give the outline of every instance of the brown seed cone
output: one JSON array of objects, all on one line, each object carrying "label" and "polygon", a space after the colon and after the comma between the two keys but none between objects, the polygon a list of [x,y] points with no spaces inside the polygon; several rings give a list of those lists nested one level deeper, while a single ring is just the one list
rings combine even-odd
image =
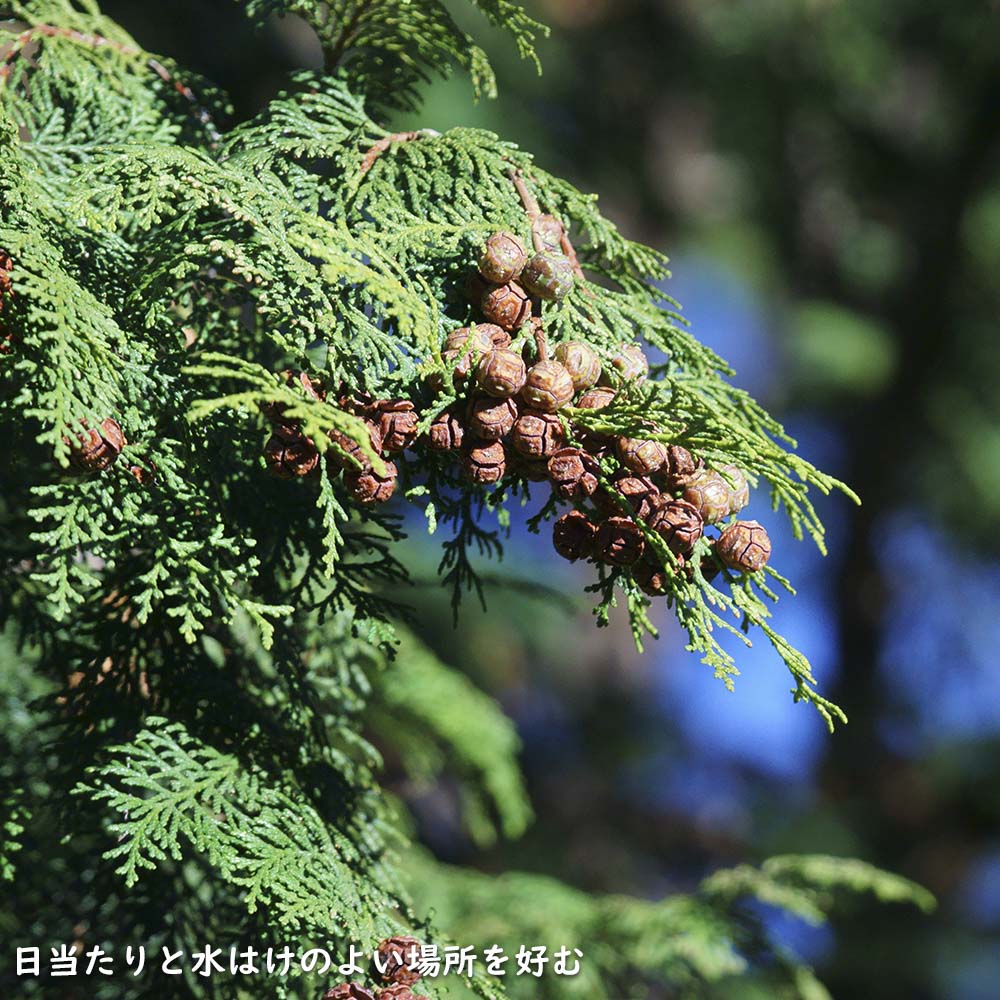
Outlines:
[{"label": "brown seed cone", "polygon": [[501,285],[518,278],[529,258],[525,245],[516,235],[505,231],[492,234],[487,240],[478,265],[479,273],[490,283]]},{"label": "brown seed cone", "polygon": [[610,517],[599,525],[594,542],[594,553],[597,559],[605,563],[617,566],[629,566],[639,560],[645,549],[645,540],[639,525],[629,517]]},{"label": "brown seed cone", "polygon": [[519,354],[507,349],[493,349],[480,360],[476,370],[476,377],[479,387],[489,395],[502,398],[516,395],[524,387],[526,376],[526,367]]},{"label": "brown seed cone", "polygon": [[426,996],[414,993],[409,986],[402,984],[395,984],[382,988],[377,994],[376,1000],[429,1000]]},{"label": "brown seed cone", "polygon": [[[299,385],[311,399],[322,400],[325,396],[313,383],[309,375],[303,371],[286,369],[279,374],[287,386]],[[285,421],[284,416],[286,404],[275,402],[262,403],[260,409],[267,420],[277,425],[297,426],[298,421]]]},{"label": "brown seed cone", "polygon": [[472,327],[464,327],[454,331],[446,338],[441,357],[447,362],[457,362],[453,375],[453,383],[458,386],[468,375],[481,358],[493,350],[494,346],[489,334],[490,325],[483,324]]},{"label": "brown seed cone", "polygon": [[413,936],[396,935],[382,941],[376,949],[383,971],[378,971],[378,966],[373,967],[382,982],[410,986],[421,978],[419,973],[407,967],[419,959],[421,943]]},{"label": "brown seed cone", "polygon": [[736,514],[745,508],[749,502],[750,497],[749,484],[745,473],[735,465],[725,465],[720,467],[720,473],[726,482],[729,494],[729,514]]},{"label": "brown seed cone", "polygon": [[575,393],[571,376],[563,365],[554,360],[543,360],[538,362],[527,371],[525,383],[521,391],[521,398],[530,408],[544,412],[554,413],[566,406],[571,402]]},{"label": "brown seed cone", "polygon": [[640,383],[646,380],[649,372],[649,364],[641,348],[635,344],[625,344],[620,347],[611,359],[610,366],[605,368],[602,375],[602,384],[613,384],[619,381],[636,381]]},{"label": "brown seed cone", "polygon": [[397,487],[398,470],[394,462],[384,461],[385,472],[381,475],[372,468],[365,470],[347,470],[344,477],[345,483],[354,500],[360,504],[365,506],[387,502],[393,495]]},{"label": "brown seed cone", "polygon": [[693,476],[683,491],[682,498],[697,508],[705,524],[714,524],[726,517],[729,513],[730,497],[728,485],[718,472],[714,470],[705,469]]},{"label": "brown seed cone", "polygon": [[577,448],[568,447],[559,449],[551,455],[548,461],[549,477],[558,496],[567,500],[576,500],[592,496],[597,492],[599,465],[589,453]]},{"label": "brown seed cone", "polygon": [[450,408],[439,414],[431,424],[427,434],[427,444],[433,451],[448,451],[457,449],[461,447],[465,434],[465,427],[454,408]]},{"label": "brown seed cone", "polygon": [[[372,462],[359,443],[344,432],[334,429],[329,432],[330,439],[342,454],[335,452],[330,452],[333,462],[338,466],[349,471],[369,471],[372,467]],[[375,424],[369,421],[365,421],[372,450],[379,454],[382,450],[381,432]]]},{"label": "brown seed cone", "polygon": [[466,450],[463,460],[464,467],[467,474],[474,482],[485,485],[497,483],[504,475],[506,470],[506,455],[502,444],[497,441],[490,442],[478,441]]},{"label": "brown seed cone", "polygon": [[419,419],[412,402],[405,399],[389,399],[374,402],[374,409],[378,413],[379,427],[383,450],[389,453],[401,452],[411,447],[416,439]]},{"label": "brown seed cone", "polygon": [[375,992],[356,982],[338,984],[327,991],[322,995],[322,1000],[375,1000]]},{"label": "brown seed cone", "polygon": [[694,458],[686,448],[678,445],[669,445],[666,449],[666,459],[658,474],[667,489],[672,490],[681,489],[687,485],[690,481],[703,467],[703,463],[699,460]]},{"label": "brown seed cone", "polygon": [[617,454],[622,463],[630,470],[640,475],[648,476],[658,471],[666,461],[667,455],[666,446],[659,442],[650,440],[621,437],[617,440]]},{"label": "brown seed cone", "polygon": [[578,511],[570,511],[557,519],[553,525],[553,546],[558,554],[571,562],[591,556],[597,528],[584,514]]},{"label": "brown seed cone", "polygon": [[602,369],[599,356],[589,345],[581,341],[566,341],[557,346],[554,354],[555,360],[561,363],[569,373],[576,391],[581,392],[589,389],[596,384],[601,374]]},{"label": "brown seed cone", "polygon": [[488,289],[483,295],[480,302],[481,311],[489,323],[498,325],[509,332],[519,329],[531,316],[531,300],[524,288],[512,281],[504,285]]},{"label": "brown seed cone", "polygon": [[668,500],[656,506],[649,518],[648,525],[662,537],[670,550],[678,555],[690,552],[703,531],[704,522],[696,507],[684,500]]},{"label": "brown seed cone", "polygon": [[557,450],[562,447],[565,441],[565,431],[559,418],[555,414],[526,411],[518,419],[513,428],[510,441],[513,448],[522,455],[528,458],[548,458]]},{"label": "brown seed cone", "polygon": [[634,566],[632,572],[633,577],[641,589],[649,596],[659,596],[667,592],[670,575],[669,569],[655,561],[655,557],[648,550]]},{"label": "brown seed cone", "polygon": [[319,453],[313,441],[294,428],[278,426],[265,445],[264,456],[268,472],[278,478],[289,479],[305,477],[314,472],[319,462]]},{"label": "brown seed cone", "polygon": [[[595,387],[582,394],[575,404],[575,408],[599,410],[607,407],[615,399],[615,391],[605,387]],[[614,446],[614,438],[594,431],[588,431],[580,429],[577,434],[586,450],[596,457],[603,457]]]},{"label": "brown seed cone", "polygon": [[615,397],[615,391],[608,387],[598,386],[590,389],[581,395],[575,405],[578,409],[602,409],[611,404]]},{"label": "brown seed cone", "polygon": [[477,324],[477,329],[487,335],[495,348],[508,348],[512,340],[511,334],[498,325],[490,323]]},{"label": "brown seed cone", "polygon": [[376,400],[370,393],[358,390],[351,389],[342,383],[337,395],[337,405],[345,411],[358,416],[371,416]]},{"label": "brown seed cone", "polygon": [[[649,477],[638,476],[627,470],[621,470],[613,476],[612,483],[616,491],[625,499],[636,518],[645,519],[654,511],[660,496],[659,490]],[[611,498],[607,498],[610,514],[618,514],[620,509]]]},{"label": "brown seed cone", "polygon": [[118,421],[108,417],[99,424],[100,429],[86,428],[81,432],[75,434],[74,438],[67,437],[63,439],[71,446],[70,463],[81,472],[103,471],[113,465],[127,442]]},{"label": "brown seed cone", "polygon": [[541,215],[532,222],[532,234],[534,247],[537,252],[548,251],[560,251],[562,246],[562,238],[565,232],[564,227],[559,219],[552,215]]},{"label": "brown seed cone", "polygon": [[474,400],[470,409],[469,427],[471,431],[484,441],[500,440],[510,432],[518,418],[518,407],[512,399],[498,399],[494,397],[486,397]]},{"label": "brown seed cone", "polygon": [[767,532],[757,521],[737,521],[723,530],[716,544],[716,553],[725,565],[739,572],[751,573],[759,571],[768,563],[772,550],[772,544]]}]

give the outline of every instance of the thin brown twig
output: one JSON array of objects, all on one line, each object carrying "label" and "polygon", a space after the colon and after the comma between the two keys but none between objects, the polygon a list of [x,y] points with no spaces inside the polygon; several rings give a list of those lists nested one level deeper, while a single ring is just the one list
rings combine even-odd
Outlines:
[{"label": "thin brown twig", "polygon": [[21,53],[24,48],[39,36],[48,37],[64,37],[92,48],[109,47],[125,55],[139,55],[141,50],[98,35],[91,35],[71,29],[45,24],[37,24],[14,36],[7,46],[2,59],[3,65],[0,69],[0,78],[6,79],[11,72],[10,65]]},{"label": "thin brown twig", "polygon": [[[542,215],[537,201],[526,185],[521,169],[513,168],[509,172],[509,176],[521,199],[525,212],[532,224]],[[536,246],[536,250],[541,249]]]},{"label": "thin brown twig", "polygon": [[360,173],[362,177],[368,173],[375,164],[381,155],[390,149],[394,144],[409,142],[434,133],[429,130],[411,131],[394,133],[379,140],[370,147],[361,164]]},{"label": "thin brown twig", "polygon": [[533,317],[531,321],[536,348],[539,360],[543,361],[547,361],[549,356],[548,351],[547,338],[543,322],[540,317]]},{"label": "thin brown twig", "polygon": [[[533,243],[536,251],[544,250],[544,243],[534,232],[534,223],[541,218],[543,214],[535,197],[528,187],[522,172],[519,168],[512,168],[509,172],[509,176],[518,193],[533,230]],[[584,272],[575,249],[564,226],[560,222],[560,246],[564,255],[568,258],[578,279],[582,281],[586,280]],[[589,288],[582,286],[585,292],[589,295],[593,294]]]}]

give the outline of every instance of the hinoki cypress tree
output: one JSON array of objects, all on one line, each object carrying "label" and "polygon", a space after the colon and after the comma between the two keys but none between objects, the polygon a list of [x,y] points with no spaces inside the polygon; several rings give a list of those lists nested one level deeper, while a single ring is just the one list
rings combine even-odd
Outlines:
[{"label": "hinoki cypress tree", "polygon": [[[531,818],[516,763],[517,736],[494,704],[417,641],[388,593],[406,580],[395,551],[402,520],[388,497],[418,505],[445,542],[440,572],[455,601],[480,583],[472,557],[497,555],[513,510],[533,502],[531,529],[555,533],[560,552],[594,560],[598,624],[623,602],[641,644],[651,601],[669,601],[698,656],[729,686],[737,666],[716,639],[721,631],[769,639],[792,674],[795,699],[811,702],[831,725],[842,713],[818,693],[807,661],[768,624],[768,604],[787,583],[766,562],[768,541],[755,527],[725,528],[746,479],[787,513],[796,534],[824,543],[808,490],[848,490],[798,456],[779,425],[731,383],[726,365],[693,337],[658,288],[666,260],[620,235],[587,197],[494,135],[469,129],[391,134],[377,122],[393,108],[415,109],[420,80],[457,62],[486,97],[496,89],[486,57],[437,0],[251,0],[247,15],[297,14],[314,28],[326,58],[323,72],[301,72],[256,118],[227,131],[225,98],[210,85],[140,46],[88,1],[42,0],[10,6],[0,45],[0,483],[0,846],[2,962],[20,945],[168,949],[321,947],[343,960],[352,944],[369,953],[388,934],[411,933],[427,944],[570,946],[584,951],[579,977],[428,979],[416,989],[429,996],[629,997],[653,986],[692,996],[740,976],[778,996],[825,996],[809,969],[771,940],[751,898],[820,921],[845,889],[929,904],[919,888],[857,862],[801,856],[715,874],[695,894],[658,901],[594,898],[536,875],[489,876],[442,865],[408,841],[405,808],[379,789],[379,746],[395,749],[426,777],[447,768],[461,779],[470,832],[479,842],[522,833]],[[294,968],[286,977],[159,975],[133,981],[120,971],[87,984],[91,996],[315,997],[338,977]],[[540,26],[509,0],[473,0],[531,61]],[[2,972],[5,995],[47,996],[52,983]],[[500,257],[475,275],[485,243],[496,232]],[[533,295],[495,286],[518,272]],[[659,359],[646,378],[640,341]]]}]

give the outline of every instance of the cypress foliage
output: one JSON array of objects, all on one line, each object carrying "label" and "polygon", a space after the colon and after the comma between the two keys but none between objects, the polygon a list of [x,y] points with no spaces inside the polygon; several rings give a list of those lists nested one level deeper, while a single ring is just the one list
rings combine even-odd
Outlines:
[{"label": "cypress foliage", "polygon": [[[384,595],[406,581],[393,549],[402,536],[400,515],[357,506],[335,474],[347,439],[381,469],[360,417],[335,404],[339,392],[414,400],[423,432],[457,397],[428,390],[435,377],[453,384],[440,346],[448,332],[476,319],[462,291],[485,237],[502,228],[529,240],[534,204],[567,224],[586,279],[566,298],[543,307],[550,340],[586,339],[604,358],[641,337],[664,356],[647,383],[625,385],[607,410],[573,412],[574,431],[636,436],[653,420],[657,439],[686,446],[713,467],[735,463],[822,549],[824,532],[808,493],[850,490],[801,459],[780,426],[731,382],[724,362],[695,339],[657,285],[668,275],[664,257],[623,237],[586,196],[495,135],[471,129],[392,135],[377,122],[390,108],[415,108],[419,82],[455,62],[485,97],[496,89],[487,59],[437,0],[254,0],[244,5],[250,18],[296,13],[314,28],[326,54],[323,72],[299,73],[256,119],[226,130],[226,97],[188,71],[144,50],[90,0],[14,3],[0,46],[0,246],[11,260],[0,351],[0,692],[0,874],[17,906],[0,908],[3,942],[143,943],[191,952],[207,943],[368,949],[389,933],[415,929],[425,941],[568,943],[588,955],[581,978],[524,982],[478,977],[447,996],[622,996],[645,983],[667,983],[684,995],[741,974],[802,997],[824,995],[808,968],[775,947],[744,901],[754,897],[819,921],[844,889],[930,904],[919,888],[851,862],[820,858],[781,859],[712,876],[696,894],[663,900],[595,899],[537,876],[492,877],[444,867],[409,845],[404,809],[379,787],[379,744],[400,751],[415,775],[458,774],[470,832],[478,843],[520,834],[530,821],[513,729],[494,704],[406,631],[403,610]],[[737,665],[716,639],[720,631],[767,637],[791,671],[795,697],[813,704],[830,724],[843,713],[819,694],[807,660],[770,627],[768,603],[790,586],[776,571],[707,581],[698,565],[709,543],[700,540],[687,574],[670,574],[668,596],[693,650],[730,686]],[[441,571],[456,600],[480,583],[473,555],[497,555],[512,509],[531,500],[527,478],[484,489],[460,479],[447,459],[423,449],[400,464],[401,491],[445,537]],[[295,482],[266,477],[260,452],[269,432],[263,412],[279,407],[320,450],[320,474]],[[637,643],[652,630],[648,599],[625,571],[603,567],[595,587],[599,625],[618,601],[627,605]],[[77,434],[115,419],[128,442],[114,465],[82,475],[71,465]],[[472,0],[530,62],[541,27],[508,0]],[[262,993],[250,980],[186,977],[157,983],[150,995],[245,997]],[[279,997],[313,997],[333,979],[299,972],[265,991]],[[328,390],[318,399],[277,374],[292,366]],[[130,996],[121,981],[100,981],[94,997]],[[551,500],[530,521],[536,530],[557,515]],[[23,995],[44,995],[45,986],[16,983]],[[653,536],[648,543],[672,566],[669,550]],[[444,997],[442,981],[423,990]]]}]

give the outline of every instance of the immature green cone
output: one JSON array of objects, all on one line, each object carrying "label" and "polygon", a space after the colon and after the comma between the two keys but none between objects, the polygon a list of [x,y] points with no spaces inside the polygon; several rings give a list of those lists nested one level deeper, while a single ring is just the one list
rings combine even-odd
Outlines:
[{"label": "immature green cone", "polygon": [[549,413],[554,413],[566,406],[572,401],[574,394],[573,380],[564,366],[556,360],[543,360],[538,362],[527,371],[525,383],[520,394],[526,405],[536,410]]},{"label": "immature green cone", "polygon": [[494,284],[501,285],[518,278],[529,259],[527,251],[522,241],[514,234],[504,231],[492,234],[487,240],[478,265],[479,273],[488,281]]},{"label": "immature green cone", "polygon": [[508,349],[493,349],[481,359],[477,367],[476,376],[479,387],[489,395],[497,397],[508,397],[516,395],[524,386],[527,374],[524,362],[518,354]]},{"label": "immature green cone", "polygon": [[123,432],[117,421],[112,418],[107,418],[100,423],[99,429],[87,428],[71,437],[63,438],[71,447],[70,462],[78,471],[85,472],[104,471],[116,462],[126,442]]},{"label": "immature green cone", "polygon": [[531,300],[524,288],[516,282],[512,281],[504,285],[487,289],[481,297],[480,308],[489,323],[497,325],[509,332],[519,329],[531,316],[532,311]]},{"label": "immature green cone", "polygon": [[290,479],[308,476],[317,468],[319,461],[319,453],[313,441],[294,428],[279,427],[272,435],[265,446],[264,457],[268,471],[277,478]]},{"label": "immature green cone", "polygon": [[527,458],[547,458],[564,445],[565,433],[560,419],[555,414],[526,411],[518,418],[511,432],[510,443],[516,451]]},{"label": "immature green cone", "polygon": [[756,521],[737,521],[726,528],[721,534],[714,548],[718,556],[726,566],[739,572],[750,573],[760,571],[767,563],[772,553],[772,544],[766,529]]},{"label": "immature green cone", "polygon": [[521,282],[530,293],[546,300],[557,301],[563,299],[572,291],[575,281],[575,273],[571,262],[566,256],[549,251],[545,251],[537,254],[528,261],[521,274]]},{"label": "immature green cone", "polygon": [[645,540],[639,525],[628,517],[610,517],[599,525],[594,543],[594,552],[597,559],[608,564],[618,566],[629,566],[638,561],[643,554],[645,547]]},{"label": "immature green cone", "polygon": [[474,434],[485,440],[498,440],[506,436],[512,429],[518,417],[518,409],[516,403],[510,398],[499,399],[492,397],[476,399],[472,404],[469,425]]},{"label": "immature green cone", "polygon": [[578,511],[571,511],[556,520],[553,525],[553,546],[558,554],[571,562],[588,557],[592,554],[592,548],[597,529],[585,515]]},{"label": "immature green cone", "polygon": [[696,508],[706,524],[714,524],[723,519],[730,513],[730,495],[729,486],[718,472],[714,470],[704,469],[692,477],[681,497]]},{"label": "immature green cone", "polygon": [[554,354],[555,360],[562,364],[569,373],[576,391],[580,392],[588,389],[595,385],[600,377],[602,369],[599,357],[592,347],[581,341],[568,341],[557,345]]}]

